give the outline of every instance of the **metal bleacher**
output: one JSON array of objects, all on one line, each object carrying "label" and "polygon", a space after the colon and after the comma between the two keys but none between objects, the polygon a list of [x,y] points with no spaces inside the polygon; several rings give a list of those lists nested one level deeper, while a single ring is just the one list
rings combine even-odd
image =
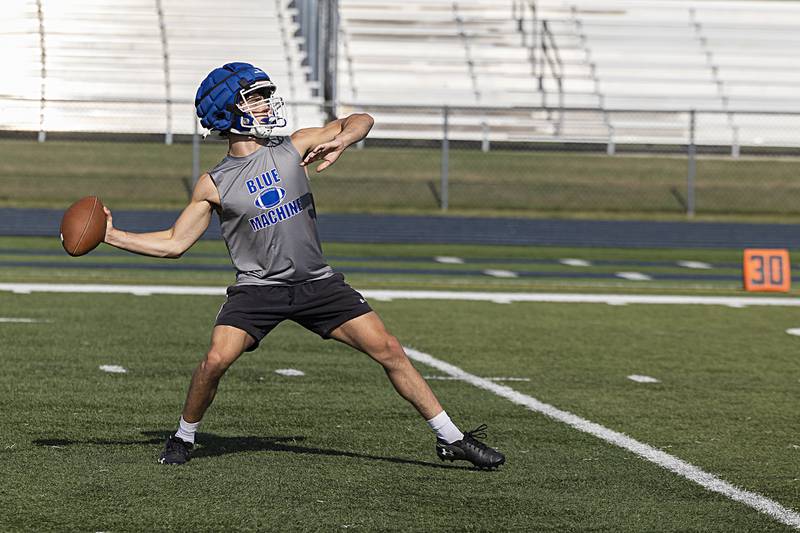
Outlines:
[{"label": "metal bleacher", "polygon": [[798,39],[792,31],[800,21],[800,5],[796,2],[729,2],[603,1],[600,9],[597,2],[575,0],[571,8],[591,55],[591,61],[599,79],[599,89],[607,108],[645,110],[685,110],[681,112],[660,114],[656,117],[638,113],[616,114],[610,119],[617,142],[686,143],[688,139],[688,110],[719,112],[702,114],[698,119],[695,139],[698,144],[800,146],[796,125],[800,125],[800,117],[740,112],[800,112],[800,77],[794,73],[800,59],[795,52]]},{"label": "metal bleacher", "polygon": [[313,97],[305,66],[289,0],[266,1],[255,11],[248,0],[229,0],[222,11],[217,1],[144,0],[75,0],[65,1],[5,0],[0,28],[0,41],[9,52],[0,56],[0,68],[8,75],[0,83],[0,106],[4,110],[0,130],[40,131],[40,136],[50,132],[100,132],[178,134],[192,133],[196,129],[192,102],[198,84],[211,69],[230,61],[248,61],[267,70],[291,108],[290,127],[321,124],[320,99]]},{"label": "metal bleacher", "polygon": [[[634,144],[687,144],[691,117],[695,117],[695,142],[708,145],[800,147],[800,113],[800,83],[800,1],[762,2],[743,0],[414,0],[339,0],[338,44],[335,101],[339,115],[365,109],[377,118],[372,136],[393,139],[441,139],[446,105],[449,137],[455,140],[571,142]],[[166,133],[166,137],[193,132],[196,123],[191,102],[198,83],[209,70],[228,61],[248,61],[260,65],[273,77],[289,106],[290,129],[323,123],[322,89],[309,79],[305,48],[298,31],[296,2],[285,0],[231,0],[223,5],[211,0],[69,0],[4,0],[0,29],[0,67],[5,74],[0,83],[0,130],[39,132],[41,138],[51,132]]]},{"label": "metal bleacher", "polygon": [[[505,0],[408,1],[400,3],[363,0],[340,0],[339,99],[345,110],[369,109],[377,118],[374,134],[388,138],[440,138],[442,130],[442,111],[431,106],[450,106],[448,135],[454,139],[680,144],[689,142],[690,110],[696,110],[694,137],[697,144],[800,146],[800,111],[800,56],[796,52],[800,43],[800,2],[620,0],[542,0],[534,3]],[[539,63],[544,53],[541,38],[546,28],[550,38],[550,53],[558,61],[558,71],[547,72]],[[536,7],[536,23],[530,27],[518,11],[524,5]],[[553,107],[578,108],[561,113]]]},{"label": "metal bleacher", "polygon": [[[343,111],[365,109],[377,117],[374,135],[390,138],[401,138],[413,135],[419,138],[439,138],[441,134],[442,112],[415,106],[451,106],[453,110],[448,125],[456,138],[505,140],[538,136],[546,138],[553,134],[553,124],[544,111],[471,109],[479,107],[542,107],[548,103],[544,92],[539,89],[529,45],[511,15],[511,2],[476,0],[453,2],[414,0],[395,4],[363,0],[341,0],[340,4],[338,82],[338,97]],[[597,104],[591,93],[588,67],[578,62],[572,64],[570,100],[565,105]]]}]

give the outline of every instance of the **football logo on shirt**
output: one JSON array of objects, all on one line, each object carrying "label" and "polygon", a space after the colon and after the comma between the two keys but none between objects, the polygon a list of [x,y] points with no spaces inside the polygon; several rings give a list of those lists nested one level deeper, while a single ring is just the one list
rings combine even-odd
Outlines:
[{"label": "football logo on shirt", "polygon": [[286,190],[276,184],[282,181],[276,168],[272,168],[269,172],[265,172],[246,181],[246,186],[250,194],[257,194],[253,204],[261,209],[268,209],[280,204],[286,194]]},{"label": "football logo on shirt", "polygon": [[254,204],[261,209],[268,209],[279,204],[286,195],[286,191],[280,187],[269,187],[256,198]]}]

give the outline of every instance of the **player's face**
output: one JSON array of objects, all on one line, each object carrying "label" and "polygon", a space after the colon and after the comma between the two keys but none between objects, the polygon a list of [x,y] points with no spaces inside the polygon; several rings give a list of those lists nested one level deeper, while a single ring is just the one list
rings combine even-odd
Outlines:
[{"label": "player's face", "polygon": [[245,108],[257,118],[262,118],[268,116],[271,112],[271,107],[267,98],[260,94],[254,93],[249,95],[245,101]]},{"label": "player's face", "polygon": [[266,79],[255,83],[239,93],[238,107],[244,116],[242,120],[243,127],[254,127],[258,125],[271,128],[276,127],[282,127],[286,125],[286,120],[283,100],[279,97],[274,96],[275,85]]},{"label": "player's face", "polygon": [[257,86],[247,90],[242,95],[242,101],[239,105],[240,109],[245,113],[253,115],[257,119],[265,118],[271,115],[272,111],[270,103],[270,99],[275,90],[273,85],[258,84]]}]

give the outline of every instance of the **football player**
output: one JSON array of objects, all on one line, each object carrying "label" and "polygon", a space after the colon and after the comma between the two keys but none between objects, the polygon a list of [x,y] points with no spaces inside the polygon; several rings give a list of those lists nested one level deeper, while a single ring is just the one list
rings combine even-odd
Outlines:
[{"label": "football player", "polygon": [[442,460],[466,460],[480,468],[494,468],[504,463],[505,456],[482,442],[484,426],[463,434],[445,412],[429,386],[409,360],[398,340],[390,334],[365,299],[328,265],[323,256],[316,225],[316,211],[305,167],[320,160],[317,173],[332,165],[349,146],[365,138],[374,123],[368,114],[354,114],[319,127],[301,129],[288,136],[273,136],[273,129],[286,126],[285,103],[275,94],[276,86],[264,71],[247,63],[230,63],[212,71],[201,83],[194,101],[202,126],[227,138],[229,144],[227,156],[199,178],[190,201],[171,229],[152,233],[133,233],[114,228],[111,211],[106,209],[107,226],[105,243],[128,251],[158,257],[180,257],[203,235],[215,211],[220,218],[222,235],[236,271],[236,282],[227,289],[227,298],[216,318],[208,351],[194,371],[177,430],[168,438],[158,461],[165,464],[183,464],[189,461],[199,423],[215,397],[220,378],[242,353],[256,349],[265,336],[284,319],[295,321],[325,339],[334,339],[361,351],[382,365],[395,390],[419,412],[436,435],[436,452]]}]

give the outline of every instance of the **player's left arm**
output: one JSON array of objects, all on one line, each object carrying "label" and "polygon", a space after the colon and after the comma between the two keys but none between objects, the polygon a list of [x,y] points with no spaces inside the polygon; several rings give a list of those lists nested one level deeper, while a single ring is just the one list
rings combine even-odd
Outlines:
[{"label": "player's left arm", "polygon": [[306,166],[316,161],[322,160],[321,164],[317,166],[316,172],[320,172],[334,163],[347,147],[364,139],[374,124],[373,118],[365,113],[356,113],[341,119],[334,120],[322,127],[300,129],[291,135],[291,141],[302,157],[301,166]]}]

